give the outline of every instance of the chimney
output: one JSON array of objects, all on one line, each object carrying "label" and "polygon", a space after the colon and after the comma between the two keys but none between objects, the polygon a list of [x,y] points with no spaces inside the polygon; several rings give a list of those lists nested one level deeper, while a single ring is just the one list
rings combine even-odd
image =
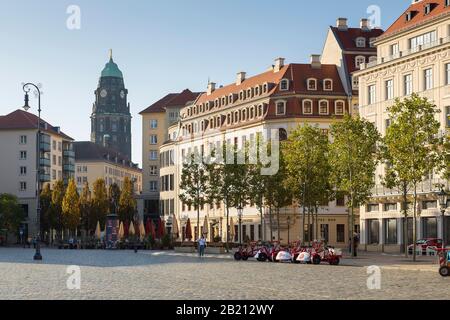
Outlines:
[{"label": "chimney", "polygon": [[338,18],[337,21],[337,26],[338,30],[342,31],[346,31],[348,30],[348,26],[347,23],[348,19],[346,18]]},{"label": "chimney", "polygon": [[360,24],[360,28],[364,31],[370,31],[369,20],[364,18],[362,18]]},{"label": "chimney", "polygon": [[321,55],[317,54],[312,54],[311,57],[311,67],[315,69],[320,69],[321,67]]},{"label": "chimney", "polygon": [[238,85],[242,84],[245,80],[246,76],[246,72],[241,72],[237,73],[236,85]]},{"label": "chimney", "polygon": [[278,57],[280,58],[275,59],[274,72],[279,72],[284,66],[284,64],[285,58],[284,58]]},{"label": "chimney", "polygon": [[216,83],[212,82],[209,82],[208,84],[207,91],[207,95],[210,95],[215,91],[216,87]]}]

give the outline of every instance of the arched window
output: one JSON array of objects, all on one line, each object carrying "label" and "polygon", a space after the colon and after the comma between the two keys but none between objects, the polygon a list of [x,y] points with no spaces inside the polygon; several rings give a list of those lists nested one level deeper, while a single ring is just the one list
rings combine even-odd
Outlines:
[{"label": "arched window", "polygon": [[222,97],[222,101],[221,106],[225,106],[227,104],[226,101],[226,97],[224,97],[226,96]]},{"label": "arched window", "polygon": [[228,103],[231,104],[235,103],[234,102],[234,99],[233,94],[230,94],[228,99]]},{"label": "arched window", "polygon": [[255,96],[259,96],[260,94],[260,87],[258,86],[256,86],[254,90],[255,94]]},{"label": "arched window", "polygon": [[286,141],[288,139],[288,135],[286,129],[282,128],[281,128],[279,130],[279,141]]},{"label": "arched window", "polygon": [[317,80],[313,78],[311,78],[307,80],[307,84],[308,90],[317,90]]},{"label": "arched window", "polygon": [[313,104],[312,100],[303,100],[303,114],[313,114]]},{"label": "arched window", "polygon": [[252,89],[250,88],[248,89],[247,90],[247,96],[246,94],[247,98],[248,99],[249,99],[253,97],[252,93]]},{"label": "arched window", "polygon": [[335,104],[335,114],[338,115],[343,115],[344,113],[344,111],[345,105],[343,101],[336,101]]},{"label": "arched window", "polygon": [[366,47],[366,39],[363,37],[358,37],[356,40],[356,45],[358,48],[362,48]]},{"label": "arched window", "polygon": [[262,117],[263,115],[263,106],[262,104],[258,106],[258,117]]},{"label": "arched window", "polygon": [[246,121],[247,119],[247,111],[248,110],[244,109],[242,111],[242,121]]},{"label": "arched window", "polygon": [[288,91],[289,89],[289,80],[287,79],[283,79],[282,81],[281,79],[280,86],[280,91]]},{"label": "arched window", "polygon": [[285,115],[286,113],[286,101],[277,101],[276,104],[276,115]]},{"label": "arched window", "polygon": [[325,79],[323,83],[324,89],[324,91],[332,91],[333,89],[333,80],[331,79]]},{"label": "arched window", "polygon": [[268,91],[268,83],[264,83],[263,86],[263,93],[267,93]]},{"label": "arched window", "polygon": [[322,115],[328,115],[329,113],[329,105],[328,101],[324,100],[321,100],[319,103],[319,114]]},{"label": "arched window", "polygon": [[360,69],[361,65],[365,63],[366,61],[364,56],[357,56],[355,59],[355,65],[357,69]]}]

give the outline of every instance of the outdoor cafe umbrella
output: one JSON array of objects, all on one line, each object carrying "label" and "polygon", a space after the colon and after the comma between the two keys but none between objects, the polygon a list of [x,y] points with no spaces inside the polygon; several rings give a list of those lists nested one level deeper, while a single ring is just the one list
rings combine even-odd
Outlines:
[{"label": "outdoor cafe umbrella", "polygon": [[123,222],[120,222],[118,234],[118,238],[121,239],[123,239],[124,235],[124,227]]},{"label": "outdoor cafe umbrella", "polygon": [[146,236],[150,235],[151,231],[150,218],[148,218],[146,222],[145,228],[145,232]]},{"label": "outdoor cafe umbrella", "polygon": [[189,240],[189,242],[192,238],[192,231],[190,218],[189,217],[186,224],[185,237],[185,238]]},{"label": "outdoor cafe umbrella", "polygon": [[152,220],[148,220],[150,221],[150,233],[152,237],[152,239],[156,239],[156,235],[155,226]]},{"label": "outdoor cafe umbrella", "polygon": [[233,218],[230,218],[230,227],[229,225],[230,230],[229,235],[230,233],[230,238],[229,240],[233,241],[233,240],[235,236],[235,230]]},{"label": "outdoor cafe umbrella", "polygon": [[146,234],[144,225],[143,221],[141,221],[139,230],[141,242],[145,237],[145,233]]},{"label": "outdoor cafe umbrella", "polygon": [[100,223],[98,220],[96,228],[95,235],[97,239],[101,239],[101,232]]},{"label": "outdoor cafe umbrella", "polygon": [[165,233],[165,227],[164,222],[160,217],[159,219],[157,235],[158,239],[162,239]]},{"label": "outdoor cafe umbrella", "polygon": [[178,238],[179,229],[178,226],[178,222],[174,214],[172,221],[172,234],[175,235],[176,238]]},{"label": "outdoor cafe umbrella", "polygon": [[202,231],[205,236],[208,234],[208,219],[207,215],[205,215],[203,225],[203,229]]},{"label": "outdoor cafe umbrella", "polygon": [[135,231],[134,224],[135,223],[131,222],[129,228],[129,236],[134,236],[136,232]]},{"label": "outdoor cafe umbrella", "polygon": [[129,223],[126,221],[124,224],[124,238],[128,238],[129,234]]}]

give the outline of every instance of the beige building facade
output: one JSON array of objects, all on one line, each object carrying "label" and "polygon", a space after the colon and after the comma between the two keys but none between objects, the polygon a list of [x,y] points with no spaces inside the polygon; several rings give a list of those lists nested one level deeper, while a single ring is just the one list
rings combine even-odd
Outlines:
[{"label": "beige building facade", "polygon": [[[378,59],[361,66],[361,70],[353,75],[359,79],[359,111],[361,116],[375,124],[381,134],[384,135],[390,123],[387,108],[394,104],[396,98],[402,99],[416,93],[437,105],[442,112],[435,117],[441,124],[441,135],[450,128],[449,118],[450,109],[450,2],[444,0],[432,1],[414,1],[411,5],[385,33],[375,41],[378,53]],[[370,251],[399,252],[403,247],[403,228],[404,218],[401,212],[401,192],[382,187],[380,176],[384,175],[385,166],[379,165],[375,176],[376,184],[372,199],[366,206],[361,207],[361,243]],[[417,221],[417,233],[419,238],[442,238],[442,227],[445,223],[447,239],[444,240],[449,244],[450,214],[448,209],[444,221],[441,216],[436,194],[438,183],[449,187],[449,182],[442,179],[438,172],[427,176],[419,187],[420,200],[417,209],[421,216]],[[413,225],[412,216],[407,220],[408,244],[412,244]]]}]

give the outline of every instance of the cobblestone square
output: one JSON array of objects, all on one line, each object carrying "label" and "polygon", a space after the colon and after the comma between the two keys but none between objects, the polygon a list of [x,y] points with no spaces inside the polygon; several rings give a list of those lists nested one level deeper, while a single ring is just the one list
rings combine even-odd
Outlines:
[{"label": "cobblestone square", "polygon": [[[46,249],[42,250],[44,261],[36,264],[32,259],[34,253],[33,249],[9,248],[0,250],[0,299],[46,299],[50,300],[73,299],[158,299],[181,300],[216,299],[222,300],[235,299],[297,299],[301,300],[336,299],[444,299],[449,297],[450,280],[440,277],[432,259],[427,259],[421,264],[405,264],[401,257],[364,256],[356,260],[344,259],[341,266],[331,266],[324,264],[319,266],[269,263],[260,263],[255,261],[237,262],[227,255],[210,256],[200,259],[194,255],[165,252],[143,251],[136,253],[132,251],[92,251],[60,250]],[[381,290],[369,290],[367,286],[367,266],[377,263],[381,266]],[[66,283],[69,277],[67,266],[75,265],[81,267],[81,290],[69,290]]]}]

